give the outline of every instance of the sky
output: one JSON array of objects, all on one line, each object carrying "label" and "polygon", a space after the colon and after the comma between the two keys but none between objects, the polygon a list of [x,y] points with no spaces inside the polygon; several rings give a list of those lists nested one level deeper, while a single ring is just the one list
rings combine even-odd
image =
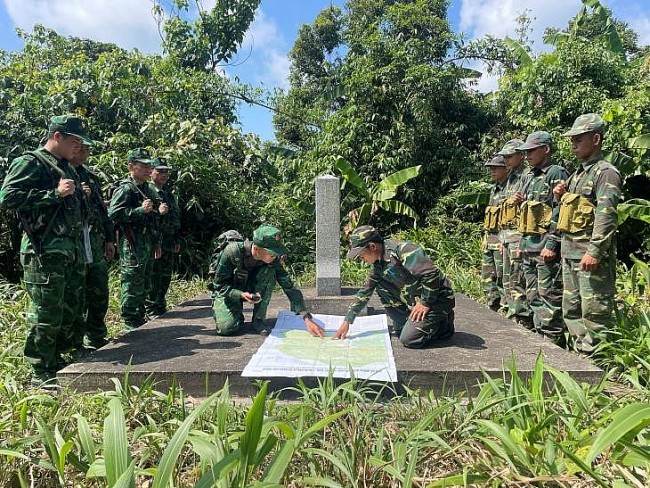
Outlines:
[{"label": "sky", "polygon": [[[11,51],[21,49],[22,43],[15,33],[16,27],[30,31],[35,23],[40,23],[62,34],[114,43],[126,49],[136,48],[145,53],[159,53],[161,39],[156,22],[152,14],[153,0],[0,0],[0,49]],[[247,83],[272,90],[277,87],[286,89],[290,64],[287,55],[292,46],[301,25],[312,22],[320,11],[332,4],[344,6],[345,0],[263,0],[236,58],[224,68],[226,74]],[[488,33],[496,37],[515,36],[516,19],[524,10],[529,10],[529,16],[533,18],[531,39],[535,53],[546,50],[541,40],[545,27],[564,28],[582,5],[580,0],[450,0],[448,18],[454,31],[464,33],[466,39],[480,38]],[[612,10],[615,17],[628,23],[640,35],[640,45],[650,44],[650,0],[600,0]],[[238,111],[242,129],[246,132],[257,133],[262,139],[273,140],[272,115],[267,109],[241,104]],[[478,82],[478,89],[484,92],[496,89],[496,79],[485,75]],[[203,8],[210,8],[217,0],[202,0]],[[480,70],[481,65],[469,65]]]}]

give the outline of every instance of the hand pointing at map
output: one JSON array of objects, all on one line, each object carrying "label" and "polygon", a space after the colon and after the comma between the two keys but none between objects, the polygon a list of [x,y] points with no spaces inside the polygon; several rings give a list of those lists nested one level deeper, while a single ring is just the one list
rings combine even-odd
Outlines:
[{"label": "hand pointing at map", "polygon": [[348,321],[343,321],[340,326],[339,328],[333,337],[333,339],[345,339],[347,336],[349,330],[350,324]]},{"label": "hand pointing at map", "polygon": [[310,318],[305,318],[305,325],[308,332],[313,336],[321,338],[324,337],[324,329],[316,323]]}]

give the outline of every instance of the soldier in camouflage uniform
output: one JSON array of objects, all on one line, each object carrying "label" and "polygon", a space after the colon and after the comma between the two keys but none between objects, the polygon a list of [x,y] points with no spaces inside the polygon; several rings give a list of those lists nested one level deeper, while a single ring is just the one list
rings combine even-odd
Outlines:
[{"label": "soldier in camouflage uniform", "polygon": [[508,307],[507,316],[512,318],[528,327],[532,327],[532,313],[526,298],[526,287],[522,264],[522,259],[519,244],[522,234],[517,230],[519,205],[514,199],[514,195],[520,188],[522,178],[529,171],[524,163],[524,154],[515,150],[525,142],[517,138],[508,141],[497,154],[503,156],[509,173],[500,213],[500,225],[501,229],[499,237],[502,245],[503,259],[503,276],[504,288]]},{"label": "soldier in camouflage uniform", "polygon": [[553,188],[568,177],[567,170],[552,161],[553,143],[550,133],[543,131],[530,133],[525,143],[516,149],[524,153],[531,169],[523,179],[520,190],[515,193],[514,197],[520,204],[519,230],[522,234],[519,247],[522,253],[523,269],[526,280],[526,293],[528,302],[533,312],[533,324],[537,331],[562,344],[564,339],[564,325],[561,312],[562,302],[562,284],[560,254],[560,238],[555,229],[560,208],[553,195]]},{"label": "soldier in camouflage uniform", "polygon": [[121,271],[121,316],[127,329],[137,328],[146,322],[145,315],[145,299],[152,273],[154,259],[158,259],[161,254],[159,228],[160,216],[168,212],[168,206],[160,201],[157,195],[147,182],[151,174],[151,166],[155,162],[148,151],[142,148],[136,148],[128,152],[128,165],[130,177],[120,182],[111,199],[108,214],[119,232],[119,248]]},{"label": "soldier in camouflage uniform", "polygon": [[102,187],[98,176],[92,172],[84,165],[90,153],[91,144],[84,141],[80,153],[69,162],[76,168],[83,190],[86,195],[87,221],[93,260],[85,265],[85,306],[82,313],[77,318],[75,330],[73,336],[74,346],[78,351],[83,351],[83,337],[87,336],[89,345],[96,350],[107,343],[107,330],[105,319],[109,304],[108,263],[115,256],[114,231],[113,224],[107,213],[102,196]]},{"label": "soldier in camouflage uniform", "polygon": [[604,122],[599,115],[591,113],[578,116],[570,130],[562,135],[571,138],[573,152],[580,162],[580,166],[567,182],[558,184],[554,191],[556,198],[561,199],[558,228],[562,236],[562,264],[564,284],[564,291],[562,307],[564,320],[577,350],[586,353],[591,353],[596,345],[605,335],[613,319],[615,285],[617,206],[621,197],[621,175],[615,167],[603,159],[602,149]]},{"label": "soldier in camouflage uniform", "polygon": [[455,299],[451,284],[444,274],[425,253],[421,246],[412,242],[389,239],[384,240],[374,227],[365,225],[356,228],[351,235],[351,248],[348,253],[348,258],[353,259],[359,257],[373,268],[363,288],[359,291],[344,320],[335,334],[335,338],[343,339],[347,336],[350,326],[376,290],[382,303],[393,322],[393,334],[398,336],[401,343],[407,348],[422,348],[436,341],[440,341],[451,337],[454,332],[454,313]]},{"label": "soldier in camouflage uniform", "polygon": [[84,254],[82,247],[82,203],[84,196],[78,184],[76,171],[67,163],[80,149],[83,140],[90,140],[83,121],[74,115],[53,116],[49,125],[48,138],[44,146],[16,158],[11,164],[0,191],[0,206],[18,211],[25,231],[22,239],[20,255],[26,289],[31,299],[27,317],[30,328],[24,350],[25,359],[33,368],[32,383],[45,386],[55,378],[56,372],[63,364],[62,354],[66,348],[74,318],[79,312],[79,299],[82,295]]},{"label": "soldier in camouflage uniform", "polygon": [[499,220],[500,206],[505,198],[504,194],[508,173],[503,156],[496,156],[484,165],[489,169],[491,177],[496,182],[491,191],[489,202],[485,210],[484,228],[485,232],[482,245],[483,252],[481,274],[483,282],[483,290],[488,300],[489,307],[496,311],[507,306],[503,286],[503,260],[499,235]]},{"label": "soldier in camouflage uniform", "polygon": [[272,226],[262,225],[254,231],[252,242],[247,240],[231,242],[216,257],[216,262],[211,266],[215,271],[214,279],[211,287],[213,315],[216,325],[217,335],[232,335],[240,332],[244,324],[243,301],[254,305],[252,323],[254,330],[263,335],[269,335],[270,327],[265,321],[267,310],[276,282],[280,285],[288,298],[292,312],[302,314],[307,329],[313,336],[324,337],[323,329],[314,322],[311,315],[307,310],[302,293],[294,285],[283,266],[281,258],[288,252],[283,244],[280,230]]},{"label": "soldier in camouflage uniform", "polygon": [[168,206],[169,211],[161,217],[160,225],[161,243],[161,257],[153,262],[153,273],[145,304],[146,314],[150,317],[161,315],[167,311],[166,296],[171,281],[173,264],[173,255],[180,251],[179,231],[180,227],[180,209],[175,197],[167,185],[170,169],[162,158],[155,158],[156,162],[151,173],[152,185],[152,190],[157,193],[159,199]]}]

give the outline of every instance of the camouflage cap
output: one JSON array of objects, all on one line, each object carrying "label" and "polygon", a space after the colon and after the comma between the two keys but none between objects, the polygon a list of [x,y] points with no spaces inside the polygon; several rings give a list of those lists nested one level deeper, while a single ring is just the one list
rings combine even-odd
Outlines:
[{"label": "camouflage cap", "polygon": [[602,132],[605,126],[605,122],[600,115],[594,113],[584,114],[576,118],[571,129],[561,135],[565,137],[569,137],[589,132]]},{"label": "camouflage cap", "polygon": [[50,133],[59,132],[66,134],[73,135],[80,138],[84,144],[89,145],[94,144],[87,133],[85,121],[79,117],[74,115],[59,115],[51,118],[48,130]]},{"label": "camouflage cap", "polygon": [[269,225],[262,225],[255,230],[253,234],[253,243],[257,246],[261,247],[277,256],[281,256],[287,254],[287,250],[282,241],[281,231],[277,228]]},{"label": "camouflage cap", "polygon": [[505,160],[502,155],[497,155],[490,160],[484,164],[484,166],[491,167],[506,167]]},{"label": "camouflage cap", "polygon": [[552,147],[553,144],[551,135],[545,131],[537,131],[530,134],[527,138],[525,143],[518,147],[517,146],[517,151],[524,151],[537,148],[544,145]]},{"label": "camouflage cap", "polygon": [[153,157],[154,162],[153,165],[153,169],[159,171],[168,171],[171,169],[168,165],[166,159],[166,158],[159,157],[155,157],[154,159]]},{"label": "camouflage cap", "polygon": [[382,242],[383,239],[379,233],[374,227],[367,225],[363,225],[354,229],[350,236],[351,248],[348,252],[347,257],[350,259],[356,259],[364,249],[372,242]]},{"label": "camouflage cap", "polygon": [[517,147],[521,146],[525,142],[519,139],[512,139],[507,141],[501,150],[496,155],[509,156],[517,153]]},{"label": "camouflage cap", "polygon": [[143,148],[137,148],[130,150],[127,154],[127,160],[129,163],[134,162],[139,162],[144,164],[153,165],[156,161],[151,155],[147,149]]}]

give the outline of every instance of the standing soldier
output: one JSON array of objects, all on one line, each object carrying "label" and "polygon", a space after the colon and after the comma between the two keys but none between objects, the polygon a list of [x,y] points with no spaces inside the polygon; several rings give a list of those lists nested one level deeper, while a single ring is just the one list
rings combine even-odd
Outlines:
[{"label": "standing soldier", "polygon": [[483,289],[488,300],[489,307],[496,311],[507,305],[503,287],[503,260],[499,235],[499,220],[500,206],[505,198],[504,193],[508,175],[508,171],[503,156],[499,156],[493,158],[484,165],[488,168],[492,179],[495,183],[491,191],[489,203],[485,211],[484,229],[485,233],[482,245],[483,252],[481,273],[483,281]]},{"label": "standing soldier", "polygon": [[142,148],[137,148],[128,152],[128,168],[131,176],[121,182],[111,198],[108,214],[120,232],[119,248],[121,271],[121,316],[127,329],[133,329],[145,324],[145,299],[152,273],[154,259],[158,259],[161,255],[159,228],[160,215],[164,215],[168,210],[167,205],[159,201],[153,190],[147,182],[151,174],[151,165],[155,162],[148,151]]},{"label": "standing soldier", "polygon": [[153,262],[153,273],[146,301],[146,314],[150,317],[162,315],[167,311],[166,299],[165,297],[171,281],[173,264],[173,255],[180,251],[179,233],[180,225],[180,210],[175,197],[167,185],[169,178],[169,168],[162,158],[154,158],[156,162],[151,173],[152,189],[157,194],[160,201],[168,206],[168,212],[161,216],[160,224],[161,246],[161,257]]},{"label": "standing soldier", "polygon": [[504,289],[508,306],[507,316],[528,327],[532,327],[531,311],[526,299],[526,288],[522,265],[522,260],[519,245],[521,234],[517,229],[519,216],[519,204],[514,198],[515,193],[520,189],[521,180],[528,170],[523,163],[524,155],[516,149],[525,142],[519,139],[512,139],[507,142],[497,154],[502,155],[509,173],[504,196],[500,211],[500,238],[503,254],[503,277]]},{"label": "standing soldier", "polygon": [[520,204],[519,230],[522,234],[520,245],[523,262],[523,270],[526,280],[526,293],[528,302],[533,312],[533,323],[537,331],[561,344],[564,340],[564,326],[562,318],[562,285],[560,255],[560,238],[556,230],[559,207],[553,196],[553,188],[568,177],[567,170],[552,161],[553,145],[551,136],[548,132],[538,131],[530,134],[525,143],[517,148],[524,153],[531,168],[514,197]]},{"label": "standing soldier", "polygon": [[0,205],[17,211],[24,229],[21,245],[21,262],[24,272],[25,287],[31,299],[27,320],[30,326],[24,349],[25,360],[33,367],[32,384],[46,386],[55,378],[56,372],[63,364],[62,357],[75,315],[79,313],[79,301],[83,292],[82,273],[83,268],[82,229],[82,207],[83,193],[76,183],[77,173],[68,163],[79,151],[83,140],[90,141],[83,121],[75,115],[54,116],[49,124],[48,138],[44,146],[34,151],[30,151],[14,160],[11,164],[0,191]]},{"label": "standing soldier", "polygon": [[570,130],[563,135],[571,138],[573,153],[581,163],[576,172],[572,174],[566,183],[562,182],[557,185],[554,191],[556,198],[561,199],[558,229],[562,235],[562,264],[564,284],[564,291],[562,307],[564,320],[577,350],[589,354],[604,336],[613,318],[616,270],[616,252],[617,206],[621,196],[621,175],[615,167],[603,159],[602,149],[604,122],[599,115],[591,113],[578,116]]},{"label": "standing soldier", "polygon": [[75,346],[76,350],[82,350],[84,334],[88,339],[88,345],[96,350],[106,344],[108,334],[105,319],[109,304],[108,263],[115,255],[114,228],[103,201],[101,184],[98,176],[89,170],[85,165],[92,146],[84,141],[80,153],[70,162],[76,169],[83,189],[86,196],[87,221],[93,260],[86,265],[85,274],[85,306],[83,312],[77,319],[79,326],[73,337],[76,342]]}]

